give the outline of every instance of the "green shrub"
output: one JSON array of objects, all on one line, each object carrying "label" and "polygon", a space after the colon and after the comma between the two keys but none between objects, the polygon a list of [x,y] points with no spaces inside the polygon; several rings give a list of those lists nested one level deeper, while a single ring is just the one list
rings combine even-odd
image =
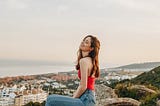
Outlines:
[{"label": "green shrub", "polygon": [[140,106],[156,106],[157,99],[158,101],[160,98],[160,94],[150,94],[152,95],[148,95],[144,98],[145,99],[140,102],[142,102]]}]

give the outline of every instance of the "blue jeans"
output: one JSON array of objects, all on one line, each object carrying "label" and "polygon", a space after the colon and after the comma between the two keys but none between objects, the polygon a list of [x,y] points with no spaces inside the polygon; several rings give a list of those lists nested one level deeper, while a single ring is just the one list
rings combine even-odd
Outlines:
[{"label": "blue jeans", "polygon": [[46,102],[45,106],[95,106],[95,95],[93,91],[88,89],[80,96],[82,97],[78,98],[74,98],[66,96],[58,95],[52,94],[54,95],[49,95]]}]

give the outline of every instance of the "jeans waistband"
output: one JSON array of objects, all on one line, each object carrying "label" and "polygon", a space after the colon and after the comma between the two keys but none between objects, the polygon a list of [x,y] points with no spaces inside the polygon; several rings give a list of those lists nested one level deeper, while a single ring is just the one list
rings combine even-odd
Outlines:
[{"label": "jeans waistband", "polygon": [[95,96],[95,92],[89,89],[85,89],[87,90],[83,93],[87,93],[92,95]]}]

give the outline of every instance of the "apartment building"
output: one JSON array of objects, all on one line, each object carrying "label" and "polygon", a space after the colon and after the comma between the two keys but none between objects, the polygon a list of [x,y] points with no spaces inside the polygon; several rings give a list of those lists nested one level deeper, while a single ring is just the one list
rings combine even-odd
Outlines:
[{"label": "apartment building", "polygon": [[46,100],[46,99],[48,95],[49,94],[40,89],[33,89],[31,90],[26,90],[22,92],[19,92],[19,95],[17,92],[17,95],[15,99],[15,106],[19,106],[24,105],[30,102],[30,101],[34,102],[38,102],[41,103]]},{"label": "apartment building", "polygon": [[14,98],[7,97],[4,97],[0,98],[0,106],[14,106]]}]

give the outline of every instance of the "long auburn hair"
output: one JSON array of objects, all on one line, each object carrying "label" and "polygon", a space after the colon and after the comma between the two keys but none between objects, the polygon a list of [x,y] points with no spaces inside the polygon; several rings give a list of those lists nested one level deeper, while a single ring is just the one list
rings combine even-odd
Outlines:
[{"label": "long auburn hair", "polygon": [[[96,78],[100,76],[99,63],[98,54],[99,56],[100,43],[98,39],[94,36],[90,35],[88,35],[83,39],[84,41],[87,37],[91,37],[91,47],[94,49],[89,53],[88,57],[91,57],[92,59],[92,61],[93,67],[90,75],[91,77],[94,72],[95,74],[95,76]],[[77,55],[78,55],[77,58],[77,62],[76,69],[79,70],[80,69],[80,65],[79,62],[82,57],[83,59],[82,52],[79,48]]]}]

